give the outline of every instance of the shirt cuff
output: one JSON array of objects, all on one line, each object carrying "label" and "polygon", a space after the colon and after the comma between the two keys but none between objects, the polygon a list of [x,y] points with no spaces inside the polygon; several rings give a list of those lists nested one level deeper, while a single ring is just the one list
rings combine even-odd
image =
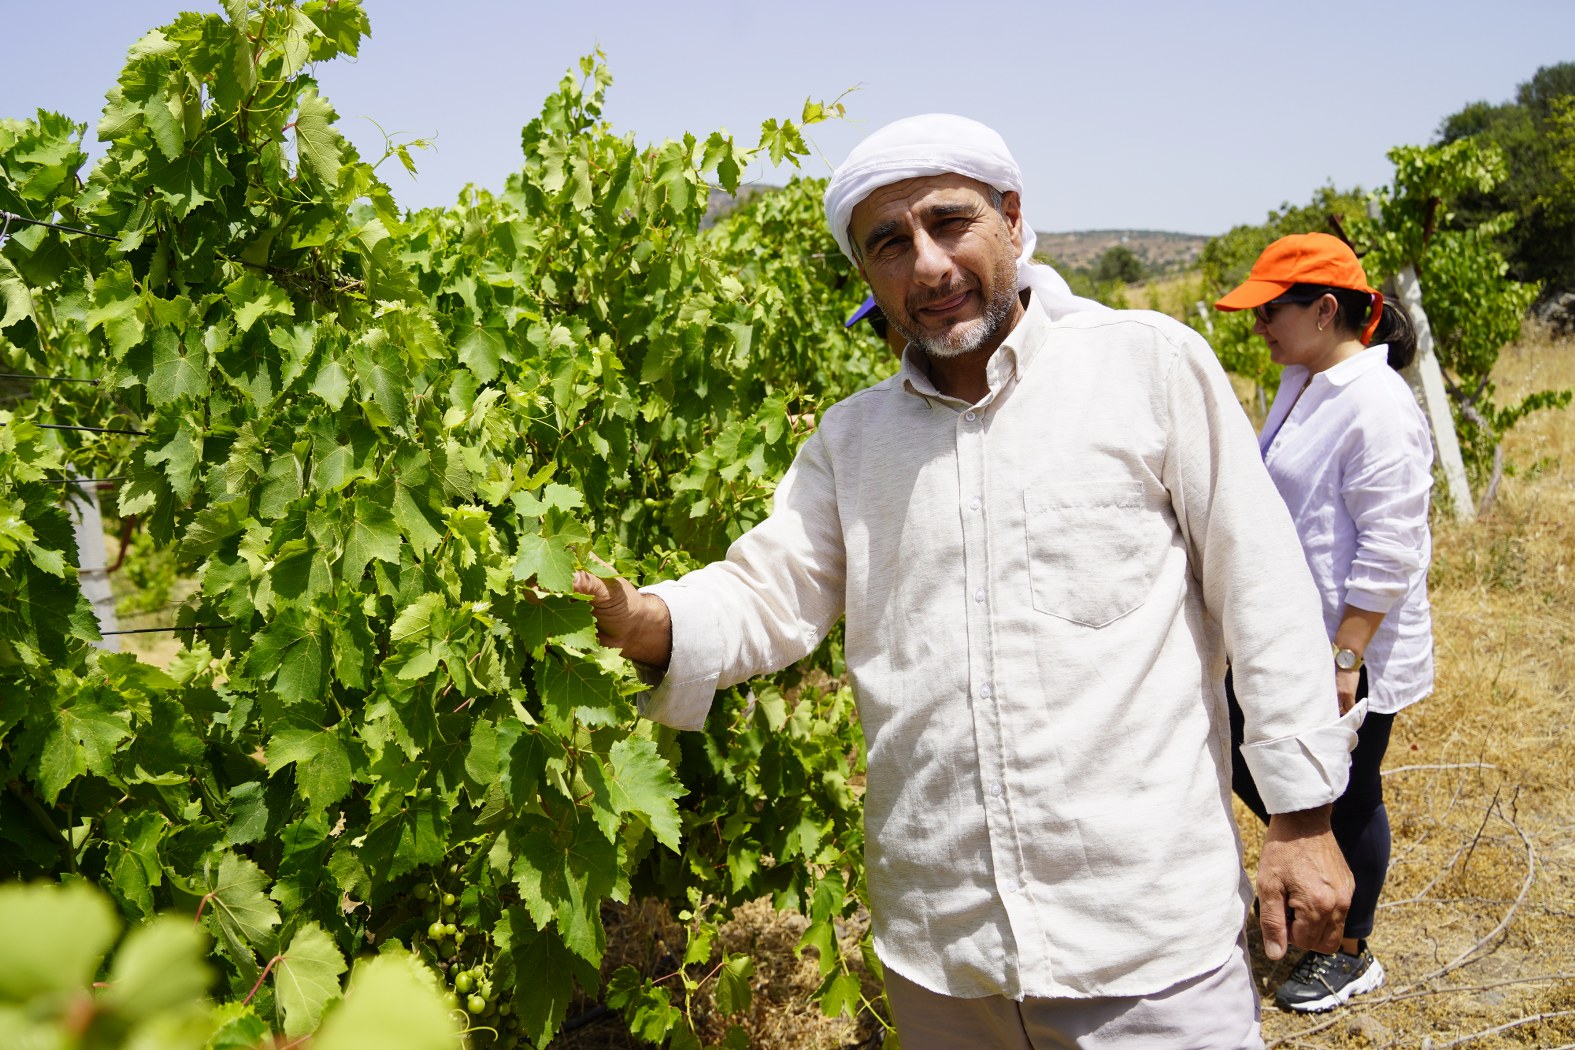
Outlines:
[{"label": "shirt cuff", "polygon": [[1387,587],[1382,593],[1348,585],[1345,594],[1346,604],[1365,611],[1387,614],[1404,595],[1404,591],[1397,592]]},{"label": "shirt cuff", "polygon": [[701,730],[715,696],[720,673],[719,662],[713,646],[719,634],[712,610],[703,600],[698,600],[676,581],[665,581],[640,591],[658,596],[668,608],[672,626],[672,648],[666,672],[637,664],[641,678],[655,687],[637,699],[638,710],[643,717],[679,730]]},{"label": "shirt cuff", "polygon": [[1357,731],[1367,714],[1367,699],[1363,698],[1334,723],[1283,738],[1242,745],[1241,752],[1267,810],[1271,814],[1303,811],[1331,803],[1344,793],[1349,776],[1349,755],[1357,741]]}]

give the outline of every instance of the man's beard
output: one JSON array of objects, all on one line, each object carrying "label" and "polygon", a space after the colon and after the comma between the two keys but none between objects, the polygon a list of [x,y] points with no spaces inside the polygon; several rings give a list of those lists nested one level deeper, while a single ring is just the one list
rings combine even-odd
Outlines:
[{"label": "man's beard", "polygon": [[[945,333],[933,335],[918,331],[898,321],[895,311],[885,310],[888,322],[905,338],[934,358],[952,358],[974,352],[998,335],[1011,316],[1018,296],[1015,286],[1016,270],[1014,259],[996,275],[993,294],[986,302],[983,314],[974,320],[951,326]],[[928,298],[928,302],[942,301],[956,294],[961,289],[954,287]]]}]

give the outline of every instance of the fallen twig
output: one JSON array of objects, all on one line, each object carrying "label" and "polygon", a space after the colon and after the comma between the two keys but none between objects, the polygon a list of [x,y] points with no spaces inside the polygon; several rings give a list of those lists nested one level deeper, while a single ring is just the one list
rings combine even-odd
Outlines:
[{"label": "fallen twig", "polygon": [[[1433,1044],[1434,1050],[1447,1050],[1492,1035],[1529,1024],[1575,1015],[1575,1009],[1545,1013],[1540,1013],[1525,1017],[1455,1039],[1449,1042]],[[1398,1046],[1398,1043],[1391,1043],[1390,1046]]]}]

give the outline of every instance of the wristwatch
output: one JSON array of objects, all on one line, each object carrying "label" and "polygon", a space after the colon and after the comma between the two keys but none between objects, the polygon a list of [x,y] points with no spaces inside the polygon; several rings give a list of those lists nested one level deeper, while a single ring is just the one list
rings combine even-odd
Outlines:
[{"label": "wristwatch", "polygon": [[1352,649],[1342,647],[1337,644],[1333,644],[1334,663],[1338,670],[1345,671],[1356,671],[1362,666],[1363,657]]}]

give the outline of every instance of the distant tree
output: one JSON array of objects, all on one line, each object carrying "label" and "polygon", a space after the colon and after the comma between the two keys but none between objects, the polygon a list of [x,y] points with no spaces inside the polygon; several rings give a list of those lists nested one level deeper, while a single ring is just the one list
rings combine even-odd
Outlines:
[{"label": "distant tree", "polygon": [[1442,121],[1437,138],[1444,145],[1466,139],[1497,148],[1507,160],[1507,176],[1490,190],[1466,195],[1457,202],[1452,225],[1461,229],[1474,228],[1502,213],[1512,213],[1515,219],[1496,239],[1509,262],[1511,276],[1521,281],[1542,283],[1544,298],[1575,291],[1575,117],[1570,114],[1575,101],[1575,61],[1540,68],[1532,78],[1519,86],[1513,101],[1495,105],[1484,102],[1474,102]]},{"label": "distant tree", "polygon": [[1115,282],[1132,283],[1142,280],[1145,274],[1143,263],[1133,251],[1124,245],[1114,245],[1102,253],[1095,267],[1094,274],[1095,280],[1100,283]]}]

